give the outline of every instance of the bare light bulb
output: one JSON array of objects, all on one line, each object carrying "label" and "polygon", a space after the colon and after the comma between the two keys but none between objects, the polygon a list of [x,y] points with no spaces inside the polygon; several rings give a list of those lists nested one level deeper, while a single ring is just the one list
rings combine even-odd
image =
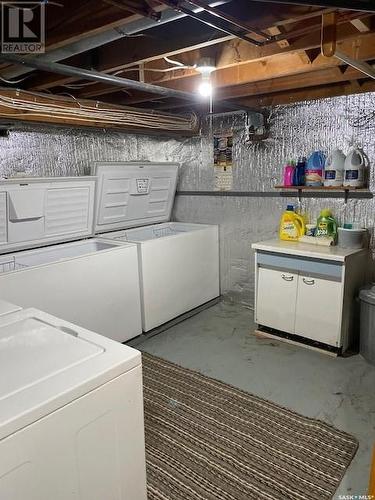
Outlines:
[{"label": "bare light bulb", "polygon": [[212,86],[211,82],[208,80],[203,80],[199,86],[198,88],[198,92],[204,97],[210,97],[212,94],[213,89]]}]

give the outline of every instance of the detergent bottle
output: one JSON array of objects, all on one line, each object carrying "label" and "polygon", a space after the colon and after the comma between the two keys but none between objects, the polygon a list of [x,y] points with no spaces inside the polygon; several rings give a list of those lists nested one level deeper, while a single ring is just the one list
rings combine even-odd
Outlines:
[{"label": "detergent bottle", "polygon": [[316,230],[315,235],[318,237],[329,237],[336,241],[337,235],[337,231],[338,225],[336,220],[333,216],[331,210],[327,209],[322,209],[317,220]]},{"label": "detergent bottle", "polygon": [[333,186],[338,187],[343,185],[344,179],[345,162],[346,158],[344,153],[339,149],[334,149],[327,158],[324,170],[324,186],[329,187]]},{"label": "detergent bottle", "polygon": [[321,151],[314,151],[310,156],[307,162],[305,172],[305,186],[316,187],[322,186],[323,182],[323,170],[325,163],[325,154]]},{"label": "detergent bottle", "polygon": [[287,187],[293,186],[293,181],[295,169],[295,163],[294,161],[290,161],[284,166],[283,184],[286,188]]},{"label": "detergent bottle", "polygon": [[298,241],[299,238],[304,235],[305,231],[305,223],[303,217],[296,213],[293,205],[288,205],[286,211],[282,214],[280,222],[279,236],[281,240],[292,241]]},{"label": "detergent bottle", "polygon": [[366,156],[360,148],[356,147],[352,147],[348,153],[345,162],[345,168],[344,187],[352,187],[359,188],[365,185]]},{"label": "detergent bottle", "polygon": [[302,156],[298,158],[298,161],[294,171],[293,184],[295,186],[304,186],[305,184],[305,174],[306,162],[306,158]]}]

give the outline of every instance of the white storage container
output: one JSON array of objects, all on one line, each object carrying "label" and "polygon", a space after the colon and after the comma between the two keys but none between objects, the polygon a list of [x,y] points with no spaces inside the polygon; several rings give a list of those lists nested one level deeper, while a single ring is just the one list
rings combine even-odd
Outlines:
[{"label": "white storage container", "polygon": [[125,162],[96,163],[94,172],[98,177],[97,192],[96,233],[107,239],[137,243],[138,249],[141,291],[142,319],[143,330],[148,331],[219,296],[220,292],[219,277],[219,257],[218,226],[211,225],[170,222],[177,181],[178,165],[173,163]]},{"label": "white storage container", "polygon": [[344,248],[351,248],[356,249],[363,248],[365,241],[366,229],[356,229],[338,228],[338,246]]}]

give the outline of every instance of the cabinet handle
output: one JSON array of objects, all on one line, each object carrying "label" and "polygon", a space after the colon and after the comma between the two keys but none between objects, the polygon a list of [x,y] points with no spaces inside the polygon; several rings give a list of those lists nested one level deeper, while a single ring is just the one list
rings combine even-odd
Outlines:
[{"label": "cabinet handle", "polygon": [[315,284],[315,280],[313,279],[309,280],[305,278],[303,278],[303,282],[307,285],[313,285]]},{"label": "cabinet handle", "polygon": [[284,274],[280,275],[282,276],[282,279],[286,280],[284,281],[289,281],[289,282],[294,280],[294,276],[288,276]]}]

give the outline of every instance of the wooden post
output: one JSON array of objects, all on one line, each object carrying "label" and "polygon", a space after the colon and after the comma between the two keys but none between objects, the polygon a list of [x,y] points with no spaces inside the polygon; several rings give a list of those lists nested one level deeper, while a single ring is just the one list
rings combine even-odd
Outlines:
[{"label": "wooden post", "polygon": [[336,11],[322,14],[322,31],[321,46],[322,54],[326,57],[331,57],[335,55],[336,47],[336,31],[337,15]]},{"label": "wooden post", "polygon": [[375,496],[375,445],[373,449],[373,450],[371,467],[370,472],[369,490],[368,493],[370,497],[372,495]]}]

